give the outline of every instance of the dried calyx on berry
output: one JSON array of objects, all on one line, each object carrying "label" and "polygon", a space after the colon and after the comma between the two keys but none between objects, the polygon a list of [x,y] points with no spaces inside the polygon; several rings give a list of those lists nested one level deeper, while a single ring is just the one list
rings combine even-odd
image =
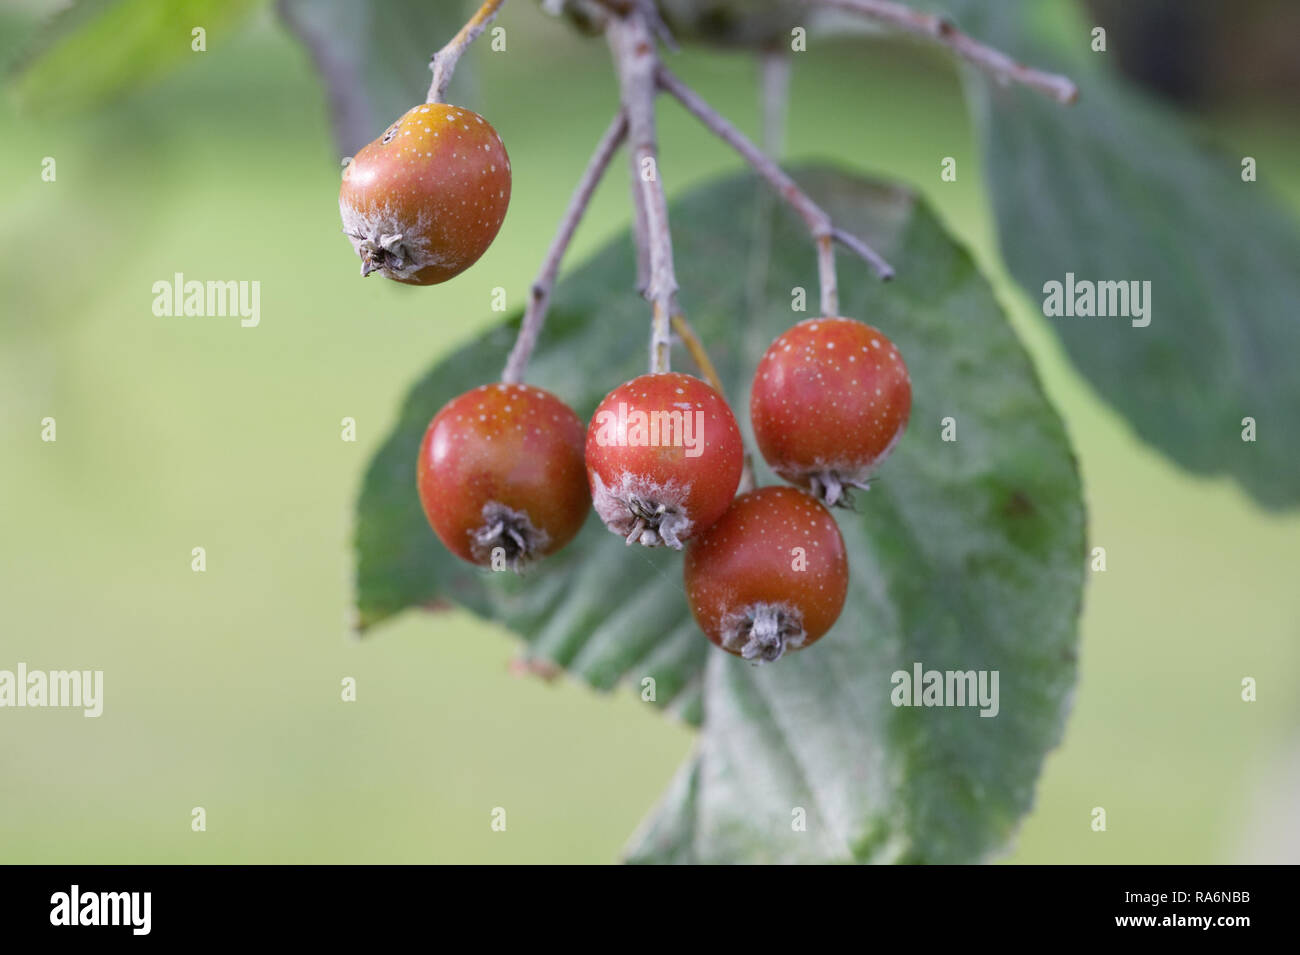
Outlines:
[{"label": "dried calyx on berry", "polygon": [[829,507],[837,506],[853,509],[852,490],[869,490],[871,480],[874,475],[874,467],[851,468],[839,465],[808,473],[806,479],[798,482],[808,490],[810,494]]},{"label": "dried calyx on berry", "polygon": [[599,405],[588,428],[585,457],[593,504],[607,527],[633,544],[681,548],[685,541],[706,528],[724,512],[735,493],[743,467],[742,438],[726,400],[706,382],[677,372],[643,375],[614,389]]},{"label": "dried calyx on berry", "polygon": [[684,583],[693,616],[707,637],[719,647],[754,663],[773,662],[786,652],[801,649],[821,638],[837,620],[847,595],[848,563],[841,533],[827,509],[808,494],[790,487],[764,487],[739,496],[722,516],[687,549],[684,565]]},{"label": "dried calyx on berry", "polygon": [[339,200],[343,229],[361,260],[362,276],[375,272],[405,284],[428,285],[444,282],[470,267],[486,251],[501,227],[509,202],[511,186],[510,163],[499,135],[485,119],[470,110],[439,103],[417,105],[389,127],[382,136],[362,149],[344,168]]},{"label": "dried calyx on berry", "polygon": [[433,530],[452,553],[468,562],[498,570],[521,570],[530,562],[559,550],[578,533],[588,512],[589,501],[583,458],[583,427],[575,412],[559,398],[541,389],[517,384],[482,385],[451,400],[432,418],[419,451],[417,483],[423,508]]},{"label": "dried calyx on berry", "polygon": [[496,552],[509,568],[517,572],[529,561],[546,552],[550,542],[550,534],[534,525],[526,512],[513,509],[493,499],[484,504],[481,513],[482,523],[471,532],[470,551],[475,563],[489,566]]},{"label": "dried calyx on berry", "polygon": [[806,640],[801,613],[797,608],[789,605],[759,602],[729,615],[723,622],[720,645],[727,650],[753,662],[772,662],[780,658],[787,649],[801,649]]},{"label": "dried calyx on berry", "polygon": [[911,409],[911,378],[897,348],[884,333],[862,322],[844,318],[806,319],[783,333],[769,347],[757,366],[752,386],[750,412],[756,440],[764,459],[783,479],[803,487],[828,506],[849,504],[851,488],[866,489],[880,464],[887,458],[903,435]]},{"label": "dried calyx on berry", "polygon": [[690,533],[692,524],[685,507],[685,493],[672,482],[662,486],[626,479],[622,488],[614,490],[604,487],[597,476],[599,502],[597,506],[603,519],[608,515],[608,526],[621,535],[626,528],[625,540],[629,544],[636,542],[646,546],[657,546],[662,543],[678,550],[682,547],[682,539]]}]

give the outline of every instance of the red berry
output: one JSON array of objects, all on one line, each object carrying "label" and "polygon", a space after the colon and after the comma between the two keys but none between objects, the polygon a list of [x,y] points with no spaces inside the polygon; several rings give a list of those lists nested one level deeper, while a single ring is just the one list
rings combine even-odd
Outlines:
[{"label": "red berry", "polygon": [[586,436],[586,463],[594,506],[610,531],[647,546],[665,544],[680,549],[684,541],[713,523],[727,508],[735,493],[743,467],[742,437],[726,400],[705,382],[682,373],[643,375],[612,390],[596,409]]},{"label": "red berry", "polygon": [[426,285],[441,283],[461,273],[481,257],[495,237],[506,214],[511,188],[510,164],[502,141],[491,125],[473,111],[444,104],[417,105],[390,126],[381,137],[363,148],[344,169],[339,201],[344,230],[362,260],[362,276],[378,270],[390,279],[409,284]]},{"label": "red berry", "polygon": [[697,623],[714,645],[754,662],[775,661],[784,651],[805,648],[823,636],[838,618],[847,595],[848,563],[841,533],[827,509],[810,495],[790,487],[764,487],[737,497],[725,514],[689,546],[684,559],[684,580],[690,606]]},{"label": "red berry", "polygon": [[483,385],[451,400],[434,416],[421,444],[417,472],[418,491],[427,517],[434,531],[451,552],[468,562],[491,567],[497,557],[516,570],[529,561],[558,551],[579,532],[588,511],[589,501],[583,459],[583,425],[573,410],[556,396],[532,386],[498,384]]},{"label": "red berry", "polygon": [[756,441],[765,460],[783,479],[806,488],[829,506],[846,499],[847,487],[865,488],[877,467],[888,456],[905,431],[911,408],[911,377],[895,345],[882,333],[866,323],[844,318],[818,318],[800,322],[773,341],[758,364],[753,382],[750,410]]}]

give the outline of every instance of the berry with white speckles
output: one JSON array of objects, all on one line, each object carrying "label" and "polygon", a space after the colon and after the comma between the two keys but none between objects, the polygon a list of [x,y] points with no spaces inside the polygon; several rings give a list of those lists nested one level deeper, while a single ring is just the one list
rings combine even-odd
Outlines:
[{"label": "berry with white speckles", "polygon": [[[339,201],[344,231],[362,261],[362,275],[377,271],[396,281],[419,286],[445,282],[467,269],[482,256],[499,231],[509,204],[511,177],[508,157],[499,136],[491,125],[466,109],[431,103],[416,106],[389,127],[382,136],[362,149],[344,169]],[[468,115],[480,120],[469,127],[460,122]]]},{"label": "berry with white speckles", "polygon": [[828,505],[848,502],[848,488],[866,488],[877,467],[891,453],[905,430],[911,407],[911,377],[895,345],[882,333],[866,323],[844,318],[815,318],[798,323],[775,340],[759,362],[753,382],[750,410],[756,441],[765,460],[784,479],[805,488]]},{"label": "berry with white speckles", "polygon": [[493,566],[495,555],[516,571],[529,562],[559,550],[579,532],[588,512],[589,498],[583,455],[583,425],[575,412],[555,395],[531,386],[495,383],[478,387],[451,400],[436,415],[427,429],[418,454],[417,486],[426,517],[443,544],[460,559],[483,566]]},{"label": "berry with white speckles", "polygon": [[700,379],[677,373],[643,375],[612,390],[597,408],[589,427],[586,442],[586,463],[594,507],[608,528],[632,543],[681,549],[683,542],[706,528],[723,513],[734,496],[743,470],[743,441],[733,414],[722,395]]},{"label": "berry with white speckles", "polygon": [[843,538],[829,511],[809,494],[789,487],[764,487],[737,497],[726,512],[687,549],[684,564],[684,585],[694,618],[712,643],[753,663],[773,662],[785,652],[805,648],[823,636],[839,618],[848,590],[848,564]]}]

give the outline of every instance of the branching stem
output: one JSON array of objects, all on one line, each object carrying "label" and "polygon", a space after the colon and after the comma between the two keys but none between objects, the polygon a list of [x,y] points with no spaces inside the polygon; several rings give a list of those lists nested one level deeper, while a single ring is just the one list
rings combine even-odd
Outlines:
[{"label": "branching stem", "polygon": [[838,310],[838,296],[832,240],[839,241],[866,260],[880,277],[886,280],[893,277],[893,268],[863,241],[835,227],[828,213],[806,194],[780,166],[664,66],[660,64],[657,71],[659,86],[680,101],[684,107],[746,160],[804,220],[817,246],[822,308],[825,315],[835,315]]},{"label": "branching stem", "polygon": [[961,58],[990,74],[1003,83],[1014,82],[1035,90],[1063,104],[1074,103],[1078,97],[1078,87],[1067,77],[1026,67],[1004,53],[979,42],[961,32],[946,18],[921,12],[892,0],[804,0],[814,5],[849,11],[909,33],[930,39],[946,47]]},{"label": "branching stem", "polygon": [[457,63],[469,45],[490,25],[506,0],[483,0],[482,5],[461,29],[430,61],[430,68],[433,75],[426,102],[431,103],[443,103],[446,89],[452,78]]}]

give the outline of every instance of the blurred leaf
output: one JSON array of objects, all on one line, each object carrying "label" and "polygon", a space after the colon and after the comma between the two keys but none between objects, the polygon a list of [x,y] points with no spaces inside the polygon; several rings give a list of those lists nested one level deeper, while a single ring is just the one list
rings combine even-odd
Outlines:
[{"label": "blurred leaf", "polygon": [[[1083,517],[1079,481],[1061,422],[1047,403],[1025,355],[970,258],[911,195],[824,169],[800,177],[842,224],[876,243],[899,269],[900,279],[881,285],[855,259],[842,262],[841,294],[846,313],[875,323],[893,337],[909,363],[914,389],[913,426],[857,513],[838,513],[850,554],[853,585],[842,619],[814,649],[758,669],[712,649],[693,627],[681,590],[679,554],[628,547],[592,518],[575,544],[522,579],[470,568],[449,556],[426,527],[415,490],[415,458],[424,427],[446,399],[499,375],[518,318],[443,360],[415,387],[365,479],[357,518],[358,598],[362,626],[443,598],[521,633],[530,654],[553,661],[600,688],[655,677],[660,707],[672,703],[698,722],[701,679],[707,684],[699,752],[631,853],[637,861],[875,860],[950,861],[977,859],[1002,843],[1030,802],[1043,755],[1058,739],[1075,674],[1074,647],[1084,560]],[[745,408],[752,370],[769,340],[792,323],[791,288],[815,286],[815,260],[803,224],[781,209],[772,234],[772,264],[757,295],[744,288],[756,202],[754,183],[746,176],[699,189],[674,204],[672,212],[683,302],[713,355],[736,408]],[[588,416],[608,389],[644,370],[647,308],[634,294],[632,251],[624,238],[563,280],[529,376]],[[990,720],[971,708],[894,708],[890,675],[919,661],[928,668],[1000,670],[1001,713]],[[941,442],[939,421],[955,416],[959,441]],[[808,833],[791,832],[791,808],[808,811]]]},{"label": "blurred leaf", "polygon": [[[276,6],[284,23],[308,49],[327,90],[337,148],[343,157],[353,155],[411,107],[425,100],[431,77],[428,66],[431,56],[453,37],[467,19],[467,4],[458,0],[369,0],[279,0]],[[469,52],[458,64],[449,100],[462,103],[473,66],[474,52]],[[485,48],[488,38],[483,37],[477,45]]]},{"label": "blurred leaf", "polygon": [[[954,0],[963,28],[1029,62],[1059,68],[1063,62],[1082,90],[1079,105],[1063,109],[1027,91],[972,84],[1004,257],[1032,299],[1042,302],[1044,282],[1077,279],[1151,281],[1151,323],[1141,328],[1119,318],[1047,318],[1073,360],[1103,398],[1128,419],[1141,437],[1195,473],[1231,475],[1264,506],[1279,507],[1300,504],[1300,377],[1293,366],[1300,349],[1300,228],[1264,182],[1242,182],[1240,156],[1223,156],[1202,143],[1176,114],[1137,93],[1114,74],[1106,55],[1089,52],[1089,27],[1070,20],[1068,5],[981,0]],[[1242,420],[1249,416],[1258,422],[1258,442],[1242,442]]]},{"label": "blurred leaf", "polygon": [[78,0],[48,20],[15,70],[11,81],[21,107],[51,112],[90,108],[160,75],[184,58],[209,55],[191,50],[193,28],[203,27],[209,52],[215,41],[265,0]]}]

